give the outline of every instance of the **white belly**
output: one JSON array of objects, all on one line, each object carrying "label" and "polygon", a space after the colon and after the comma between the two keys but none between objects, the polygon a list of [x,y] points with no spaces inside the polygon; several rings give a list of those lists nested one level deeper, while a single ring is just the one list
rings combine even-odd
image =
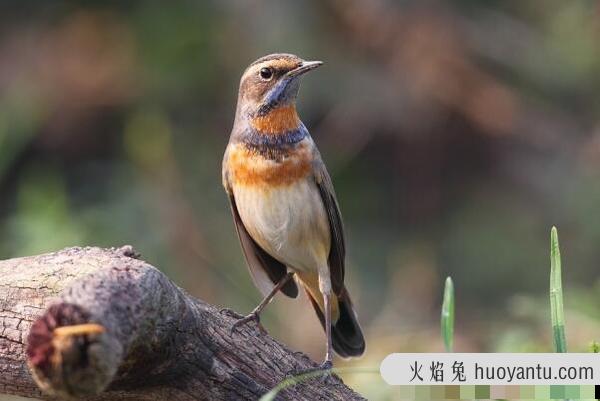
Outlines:
[{"label": "white belly", "polygon": [[316,185],[307,179],[302,179],[289,186],[282,186],[265,189],[261,186],[252,186],[236,185],[233,189],[237,207],[243,223],[254,240],[265,250],[274,257],[292,269],[302,271],[316,271],[321,266],[326,265],[330,247],[330,235],[328,219]]}]

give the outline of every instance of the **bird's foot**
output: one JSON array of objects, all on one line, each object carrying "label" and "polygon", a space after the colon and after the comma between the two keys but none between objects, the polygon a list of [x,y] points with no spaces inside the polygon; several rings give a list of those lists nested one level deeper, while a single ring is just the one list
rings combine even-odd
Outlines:
[{"label": "bird's foot", "polygon": [[237,328],[250,322],[255,322],[261,333],[266,334],[267,334],[267,332],[262,325],[260,321],[260,316],[258,312],[254,311],[252,312],[246,316],[240,318],[232,325],[231,330],[232,333],[237,330]]},{"label": "bird's foot", "polygon": [[331,360],[326,360],[318,366],[309,368],[295,369],[291,370],[286,374],[286,378],[291,379],[297,379],[301,376],[310,375],[308,376],[319,377],[326,385],[332,373],[333,364]]},{"label": "bird's foot", "polygon": [[232,317],[236,319],[240,319],[244,317],[244,316],[236,312],[231,309],[227,308],[223,308],[219,310],[219,313],[222,314]]}]

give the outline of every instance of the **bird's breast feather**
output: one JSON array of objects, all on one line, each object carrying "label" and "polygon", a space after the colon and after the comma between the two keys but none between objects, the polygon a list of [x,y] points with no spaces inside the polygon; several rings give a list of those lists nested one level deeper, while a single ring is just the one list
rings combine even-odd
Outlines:
[{"label": "bird's breast feather", "polygon": [[313,159],[312,144],[304,141],[290,151],[280,160],[273,160],[265,157],[259,153],[241,144],[232,144],[228,154],[227,166],[232,185],[255,186],[262,186],[266,189],[271,186],[284,186],[291,185],[305,178],[312,173],[312,163]]}]

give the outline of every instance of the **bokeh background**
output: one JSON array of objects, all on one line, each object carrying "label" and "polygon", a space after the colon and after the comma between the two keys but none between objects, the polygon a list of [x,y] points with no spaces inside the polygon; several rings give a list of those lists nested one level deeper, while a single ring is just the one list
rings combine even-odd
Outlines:
[{"label": "bokeh background", "polygon": [[[285,51],[327,63],[304,79],[298,109],[330,168],[345,219],[348,241],[348,282],[367,336],[367,355],[350,365],[377,366],[385,354],[395,351],[442,351],[439,324],[442,285],[447,274],[454,278],[456,290],[456,351],[552,351],[548,296],[550,227],[557,225],[562,247],[568,343],[571,351],[587,351],[590,341],[600,339],[600,10],[598,1],[361,1],[357,0],[269,1],[21,1],[0,3],[0,258],[42,253],[73,245],[119,246],[128,243],[192,294],[215,304],[246,313],[260,300],[247,272],[221,185],[221,160],[232,124],[240,74],[251,61],[270,52]],[[306,299],[292,301],[280,297],[268,308],[263,321],[273,335],[293,348],[322,359],[324,335]],[[393,399],[393,394],[376,375],[347,375],[344,380],[371,399]]]}]

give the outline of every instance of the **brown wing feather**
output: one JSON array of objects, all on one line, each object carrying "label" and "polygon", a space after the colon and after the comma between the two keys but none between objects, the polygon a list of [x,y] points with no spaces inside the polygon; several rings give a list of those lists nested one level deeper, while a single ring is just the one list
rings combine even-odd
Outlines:
[{"label": "brown wing feather", "polygon": [[315,180],[328,216],[331,239],[331,245],[328,259],[330,270],[333,291],[339,296],[343,290],[344,277],[345,273],[345,240],[342,219],[332,182],[324,164],[318,155],[316,155],[314,164]]},{"label": "brown wing feather", "polygon": [[[251,237],[244,225],[240,217],[233,194],[229,193],[230,204],[235,225],[247,264],[254,282],[261,292],[265,296],[271,291],[272,285],[280,281],[287,274],[287,269],[285,265],[278,261],[261,248]],[[298,288],[294,280],[289,280],[280,291],[291,298],[296,298],[298,294]]]}]

